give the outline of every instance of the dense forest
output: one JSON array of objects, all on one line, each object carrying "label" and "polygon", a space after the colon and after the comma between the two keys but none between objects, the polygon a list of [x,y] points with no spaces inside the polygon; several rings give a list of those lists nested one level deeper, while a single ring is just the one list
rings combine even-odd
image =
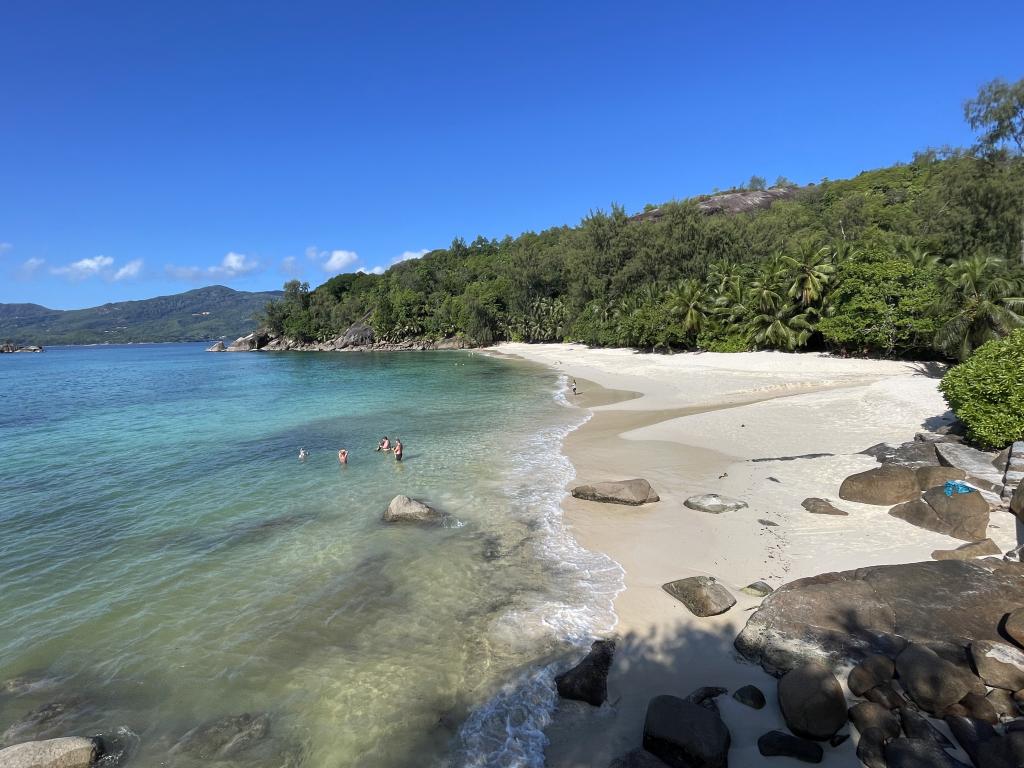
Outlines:
[{"label": "dense forest", "polygon": [[[496,240],[478,237],[394,266],[383,275],[342,274],[313,290],[295,280],[285,285],[285,298],[268,304],[263,321],[272,331],[300,341],[323,341],[339,336],[352,322],[367,321],[381,341],[460,336],[475,345],[507,340],[534,342],[569,341],[660,350],[827,349],[854,355],[933,356],[964,360],[975,348],[1024,324],[1024,82],[996,80],[965,104],[965,117],[979,137],[975,147],[921,151],[904,164],[798,188],[779,178],[770,205],[754,211],[728,212],[705,197],[667,203],[630,217],[621,207],[590,213],[578,224]],[[765,190],[765,180],[754,176],[745,190]]]}]

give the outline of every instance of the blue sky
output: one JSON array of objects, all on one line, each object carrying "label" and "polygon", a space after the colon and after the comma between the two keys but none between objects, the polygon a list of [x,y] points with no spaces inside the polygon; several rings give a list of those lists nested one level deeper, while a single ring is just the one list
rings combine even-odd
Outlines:
[{"label": "blue sky", "polygon": [[551,3],[134,2],[9,0],[0,4],[0,302],[31,301],[62,309],[165,294],[215,282],[249,290],[277,288],[293,274],[316,285],[336,272],[381,268],[462,237],[496,237],[578,221],[590,210],[618,203],[630,209],[740,184],[756,173],[771,180],[781,174],[801,183],[840,177],[905,159],[924,146],[971,143],[960,105],[988,79],[1024,77],[1019,35],[1024,26],[1024,3],[780,2]]}]

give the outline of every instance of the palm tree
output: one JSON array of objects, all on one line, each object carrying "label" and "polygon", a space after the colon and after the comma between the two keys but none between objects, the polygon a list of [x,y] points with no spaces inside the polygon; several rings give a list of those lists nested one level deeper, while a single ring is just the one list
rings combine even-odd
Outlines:
[{"label": "palm tree", "polygon": [[762,312],[754,316],[747,325],[748,340],[757,347],[767,347],[791,351],[806,344],[813,332],[813,327],[806,312],[800,312],[799,305],[788,304],[772,310]]},{"label": "palm tree", "polygon": [[1024,299],[1021,281],[1011,277],[1005,260],[980,253],[954,261],[946,270],[943,279],[943,294],[935,309],[942,316],[949,317],[936,334],[935,343],[940,350],[963,361],[980,345],[990,340],[1002,337],[1014,329],[1024,325]]},{"label": "palm tree", "polygon": [[738,273],[730,279],[717,294],[714,304],[714,313],[726,323],[732,325],[745,322],[750,314],[751,289],[746,278]]},{"label": "palm tree", "polygon": [[799,300],[800,306],[806,308],[821,301],[827,286],[834,272],[833,255],[829,247],[818,247],[809,241],[799,244],[794,256],[785,255],[781,256],[781,261],[786,267],[791,280],[788,295]]},{"label": "palm tree", "polygon": [[694,339],[704,328],[708,319],[710,300],[704,285],[693,278],[681,280],[668,294],[669,309],[671,316],[679,321],[679,326],[684,335]]},{"label": "palm tree", "polygon": [[783,305],[783,281],[785,277],[784,267],[779,256],[776,256],[760,263],[750,285],[751,289],[751,301],[753,308],[760,312],[773,312]]}]

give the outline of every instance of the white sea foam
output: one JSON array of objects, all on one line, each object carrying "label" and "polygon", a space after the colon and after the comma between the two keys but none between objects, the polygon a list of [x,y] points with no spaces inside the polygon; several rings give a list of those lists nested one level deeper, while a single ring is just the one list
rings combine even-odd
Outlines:
[{"label": "white sea foam", "polygon": [[[535,554],[553,575],[553,588],[546,597],[512,607],[492,622],[491,640],[517,650],[527,643],[541,652],[552,647],[576,646],[581,657],[594,637],[612,631],[617,621],[614,611],[614,599],[624,588],[624,570],[607,555],[587,550],[578,544],[565,525],[561,505],[567,483],[574,477],[574,468],[561,449],[566,436],[590,419],[589,410],[565,425],[541,429],[520,450],[508,487],[538,533],[535,542]],[[470,714],[459,733],[459,763],[466,768],[541,768],[547,739],[544,733],[558,702],[553,678],[562,669],[562,664],[547,664],[519,676]],[[566,395],[569,380],[563,376],[553,397],[560,405],[571,407]]]}]

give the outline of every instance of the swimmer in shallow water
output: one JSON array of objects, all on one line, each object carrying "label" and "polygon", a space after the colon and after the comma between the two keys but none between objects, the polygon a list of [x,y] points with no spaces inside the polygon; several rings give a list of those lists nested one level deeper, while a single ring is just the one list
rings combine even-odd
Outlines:
[{"label": "swimmer in shallow water", "polygon": [[403,453],[403,446],[400,439],[396,438],[395,443],[393,450],[395,455],[396,461],[402,461]]},{"label": "swimmer in shallow water", "polygon": [[309,453],[304,447],[299,450],[298,457],[300,461],[304,461],[309,457]]},{"label": "swimmer in shallow water", "polygon": [[391,450],[390,442],[389,437],[385,435],[380,441],[376,449],[378,452],[383,451],[387,451]]},{"label": "swimmer in shallow water", "polygon": [[339,463],[343,465],[347,465],[348,456],[348,452],[345,448],[338,451],[338,457]]}]

